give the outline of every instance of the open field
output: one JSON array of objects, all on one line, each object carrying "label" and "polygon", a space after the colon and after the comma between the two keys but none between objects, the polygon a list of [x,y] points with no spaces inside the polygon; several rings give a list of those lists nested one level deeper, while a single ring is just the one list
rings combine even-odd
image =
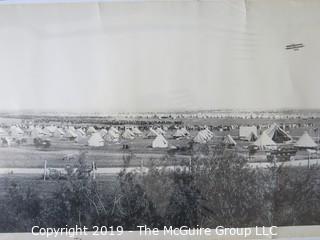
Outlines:
[{"label": "open field", "polygon": [[[306,149],[300,149],[295,152],[294,159],[272,162],[268,157],[273,150],[261,149],[251,152],[250,147],[254,143],[239,139],[239,126],[254,124],[260,125],[258,136],[270,125],[276,122],[280,125],[284,123],[301,124],[285,130],[292,136],[294,144],[306,130],[318,142],[316,128],[319,120],[289,119],[282,120],[268,119],[206,118],[195,118],[159,119],[155,118],[135,119],[120,119],[84,118],[63,119],[52,117],[52,119],[38,117],[35,119],[29,119],[23,118],[19,120],[8,118],[4,121],[0,120],[0,126],[9,133],[10,126],[16,125],[21,127],[24,131],[23,135],[24,141],[14,141],[10,144],[0,146],[0,199],[5,207],[9,202],[24,201],[22,205],[29,209],[29,201],[23,199],[36,199],[30,204],[39,203],[36,208],[42,207],[42,212],[49,212],[58,218],[70,218],[63,215],[65,211],[76,217],[71,221],[78,222],[78,212],[74,215],[73,208],[69,209],[65,202],[84,211],[88,211],[85,215],[94,216],[96,211],[103,216],[109,216],[108,220],[119,219],[121,224],[131,217],[126,217],[122,211],[129,209],[131,205],[126,205],[128,201],[135,209],[146,205],[138,199],[145,197],[147,201],[155,201],[155,207],[158,211],[162,208],[161,197],[157,196],[158,192],[167,197],[166,201],[172,202],[172,209],[176,209],[174,197],[178,196],[177,203],[185,202],[181,197],[187,192],[186,196],[197,196],[207,183],[215,187],[214,183],[220,181],[211,161],[217,161],[223,172],[236,188],[251,188],[250,184],[255,183],[257,188],[254,192],[249,191],[244,196],[250,196],[247,201],[252,202],[258,192],[273,186],[273,180],[270,174],[282,168],[272,168],[281,165],[291,174],[300,173],[303,181],[309,177],[301,175],[312,172],[319,173],[308,167],[312,165],[320,165],[320,155],[316,148],[312,155]],[[58,137],[53,134],[44,135],[41,139],[50,142],[50,146],[37,145],[30,130],[30,125],[45,129],[50,126],[57,126],[66,133],[72,126],[76,129],[81,127],[85,132],[86,141],[81,142],[66,135]],[[183,177],[185,173],[192,175],[194,169],[187,167],[193,163],[200,163],[196,171],[202,171],[202,166],[209,167],[210,172],[193,182],[200,187],[193,193],[189,195],[189,185],[182,186],[180,181],[175,182],[170,176]],[[89,127],[94,127],[96,133],[102,136],[101,128],[110,131],[111,125],[120,131],[118,142],[111,142],[103,138],[103,146],[90,146],[88,139],[95,134],[89,133]],[[150,127],[165,129],[164,137],[168,144],[163,148],[153,148],[153,142],[157,135],[148,137]],[[229,161],[228,151],[235,153],[231,159],[237,163],[240,156],[248,160],[248,164],[232,170],[232,167],[227,167],[227,171],[223,170],[225,161]],[[205,143],[197,143],[193,141],[200,131],[208,127],[214,136]],[[142,136],[137,134],[134,139],[128,140],[123,135],[126,127],[138,127],[142,132]],[[103,211],[96,208],[89,210],[88,206],[94,207],[83,196],[92,196],[91,200],[109,209],[117,209],[117,215],[113,215],[113,211]],[[190,135],[179,139],[172,137],[180,126],[186,126]],[[222,188],[218,187],[216,192],[206,204],[210,204],[218,200],[214,196],[222,195],[229,188],[225,186]],[[166,167],[167,171],[163,171],[158,175],[148,168],[154,161],[159,168]],[[225,139],[228,134],[237,142],[235,146],[223,145]],[[85,165],[80,165],[79,156],[85,151]],[[264,197],[255,201],[263,205],[268,202]],[[88,175],[81,175],[77,171],[82,167],[86,168],[82,173],[88,171]],[[286,175],[279,172],[279,179],[286,179]],[[180,194],[165,195],[172,190]],[[191,199],[190,210],[197,199]],[[221,155],[216,159],[212,157],[215,152]],[[234,181],[233,177],[240,171],[239,176],[234,179],[241,179]],[[118,174],[125,168],[125,174]],[[242,179],[249,182],[242,185]],[[16,209],[14,203],[10,209]],[[264,194],[269,195],[268,191],[264,190]],[[200,179],[205,180],[200,185]],[[289,176],[290,181],[295,177]],[[262,206],[256,209],[263,210]],[[32,120],[31,124],[25,122]],[[318,181],[317,175],[314,181]],[[87,184],[85,188],[81,184]],[[95,198],[99,195],[99,201]],[[235,197],[231,197],[231,203]],[[136,175],[131,172],[137,171]],[[161,202],[157,203],[158,197]],[[253,204],[249,203],[250,209]],[[13,138],[11,132],[9,137]],[[292,147],[291,143],[286,145]],[[221,146],[223,151],[219,152]]]},{"label": "open field", "polygon": [[[0,168],[43,168],[45,160],[47,163],[47,167],[56,168],[63,168],[67,162],[62,158],[69,154],[76,154],[82,151],[86,151],[88,160],[96,163],[97,168],[118,167],[124,167],[124,157],[131,155],[132,157],[129,164],[132,167],[147,165],[151,159],[155,159],[160,160],[168,155],[168,149],[155,148],[151,148],[153,138],[137,137],[132,140],[126,140],[122,139],[117,143],[111,143],[105,142],[105,145],[101,147],[91,147],[63,138],[50,137],[51,146],[47,149],[36,148],[31,139],[26,143],[19,145],[13,145],[9,147],[0,147]],[[318,119],[259,119],[247,119],[226,117],[224,118],[181,118],[160,120],[156,118],[151,117],[134,119],[123,118],[124,123],[147,122],[150,126],[164,122],[168,125],[177,122],[185,126],[211,126],[213,127],[231,125],[270,124],[276,122],[280,124],[285,123],[298,123],[302,125],[301,127],[289,129],[288,133],[296,140],[302,135],[304,131],[308,131],[317,140],[317,134],[314,133],[314,128],[320,124]],[[100,127],[107,127],[106,123],[118,123],[115,118],[89,117],[72,117],[66,118],[60,117],[36,116],[32,118],[24,115],[19,117],[3,117],[0,119],[2,124],[9,125],[31,120],[44,126],[54,124],[61,126],[68,126],[71,120],[74,121],[72,126],[94,125]],[[239,129],[235,128],[227,131],[222,131],[212,130],[215,137],[209,144],[213,144],[221,143],[224,137],[229,134],[237,141],[238,147],[238,152],[245,157],[249,156],[246,148],[250,143],[238,140],[239,133]],[[189,143],[199,131],[190,129],[190,138],[179,140],[173,139],[174,130],[168,130],[165,136],[170,146],[180,147],[187,147]],[[266,160],[266,154],[262,150],[250,158],[250,162],[260,162]],[[177,151],[174,155],[175,159],[188,160],[190,157],[189,153],[185,151]],[[304,152],[298,152],[296,158],[298,160],[307,159],[308,155]],[[313,127],[307,127],[302,124],[313,123]],[[124,144],[129,145],[129,150],[122,149]],[[143,134],[145,135],[149,132],[144,129]],[[313,156],[314,159],[319,156]]]},{"label": "open field", "polygon": [[[44,168],[44,162],[47,161],[47,167],[54,168],[63,168],[68,162],[62,158],[69,154],[77,154],[81,151],[87,151],[87,158],[89,162],[94,162],[98,168],[117,167],[124,167],[124,160],[126,156],[132,156],[130,160],[129,166],[134,167],[143,165],[148,167],[150,160],[160,160],[166,157],[170,157],[167,149],[153,149],[149,147],[145,147],[152,139],[136,139],[131,142],[125,142],[130,145],[130,150],[123,150],[121,144],[109,144],[105,146],[93,148],[75,143],[71,141],[52,141],[52,146],[47,149],[41,149],[37,148],[32,145],[24,145],[9,147],[0,147],[0,168]],[[256,162],[265,161],[266,156],[264,152],[258,152],[249,160],[252,162]],[[191,156],[186,153],[181,152],[173,154],[176,160],[189,160]],[[187,146],[189,140],[169,140],[172,145],[179,146]],[[298,152],[296,158],[297,160],[306,159],[307,157],[306,152]],[[247,146],[248,142],[239,142],[239,148]],[[242,153],[246,157],[248,153],[243,148]]]},{"label": "open field", "polygon": [[[166,157],[166,161],[171,158],[175,160],[175,164],[179,164],[179,161],[189,161],[191,156],[189,149],[189,144],[198,132],[197,127],[209,126],[215,137],[208,144],[209,147],[221,143],[226,135],[231,135],[237,142],[237,153],[242,156],[248,159],[252,166],[263,166],[267,165],[267,151],[259,151],[249,157],[249,153],[247,148],[251,143],[239,140],[239,127],[233,127],[226,130],[216,130],[217,127],[225,126],[256,125],[267,126],[273,123],[284,124],[298,124],[298,127],[288,129],[287,132],[292,136],[295,142],[302,135],[304,131],[308,131],[316,142],[318,139],[318,135],[315,131],[320,122],[318,118],[291,118],[289,117],[280,119],[272,118],[210,117],[206,118],[192,117],[182,117],[178,115],[174,119],[170,117],[164,118],[160,118],[153,116],[128,117],[124,116],[117,117],[106,117],[94,116],[90,117],[82,116],[45,116],[19,115],[17,116],[4,116],[0,118],[1,126],[10,126],[16,124],[24,124],[28,121],[43,127],[52,125],[59,126],[63,128],[71,125],[75,127],[82,127],[95,126],[96,129],[103,128],[107,129],[112,125],[122,129],[126,126],[138,126],[142,130],[143,136],[138,136],[131,140],[120,138],[119,142],[115,143],[105,142],[104,146],[98,147],[91,147],[86,144],[77,142],[66,138],[49,137],[50,143],[50,148],[41,148],[34,146],[32,136],[27,136],[28,139],[26,143],[18,144],[13,144],[9,147],[4,146],[0,147],[0,167],[5,173],[9,169],[26,169],[30,168],[34,169],[29,171],[40,171],[35,169],[43,169],[46,162],[48,168],[64,169],[69,162],[65,160],[65,156],[77,154],[82,151],[86,151],[86,156],[89,163],[94,162],[98,170],[107,168],[120,169],[125,166],[134,168],[142,166],[146,167],[154,160],[160,161]],[[169,144],[169,148],[151,148],[153,138],[147,138],[148,130],[150,126],[164,126],[169,127],[173,125],[178,126],[187,126],[190,133],[189,137],[178,140],[173,138],[174,129],[170,129],[166,131],[165,137]],[[286,163],[297,166],[306,164],[309,157],[314,163],[320,157],[318,154],[309,155],[306,151],[298,151],[295,156],[296,163]],[[128,146],[128,149],[123,149],[124,144]],[[176,146],[179,150],[171,149]],[[107,173],[107,170],[99,170]]]},{"label": "open field", "polygon": [[[42,149],[36,148],[33,144],[8,147],[0,147],[0,168],[14,168],[25,167],[36,168],[43,167],[46,160],[47,162],[47,167],[65,167],[66,161],[62,158],[69,154],[76,154],[82,151],[87,151],[87,157],[90,162],[94,161],[98,167],[120,167],[124,165],[124,156],[129,156],[133,153],[133,157],[130,162],[130,166],[140,166],[143,160],[145,164],[152,159],[162,159],[167,153],[167,149],[153,149],[147,146],[151,144],[152,139],[145,139],[141,138],[139,139],[135,139],[131,142],[127,141],[124,142],[130,146],[130,150],[122,150],[122,144],[125,143],[111,144],[107,144],[102,147],[96,147],[94,148],[79,144],[73,141],[61,140],[56,139],[52,140],[50,148],[46,149]],[[171,144],[178,144],[181,146],[188,144],[186,140],[181,141],[171,139],[173,140],[169,140]],[[187,159],[190,157],[183,154],[179,154],[174,157],[181,159]]]}]

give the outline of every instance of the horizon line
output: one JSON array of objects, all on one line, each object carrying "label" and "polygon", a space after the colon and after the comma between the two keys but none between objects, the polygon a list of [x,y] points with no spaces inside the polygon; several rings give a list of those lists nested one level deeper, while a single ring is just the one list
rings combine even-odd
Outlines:
[{"label": "horizon line", "polygon": [[118,115],[125,114],[162,114],[181,113],[192,112],[190,113],[203,112],[233,112],[231,111],[238,112],[271,112],[302,111],[320,112],[320,108],[295,108],[290,107],[286,108],[226,108],[204,109],[184,109],[170,110],[140,111],[111,111],[107,112],[99,111],[74,111],[52,110],[0,110],[0,115],[6,115],[4,114],[15,115],[32,115],[53,114],[57,114],[78,115],[115,115],[120,114]]}]

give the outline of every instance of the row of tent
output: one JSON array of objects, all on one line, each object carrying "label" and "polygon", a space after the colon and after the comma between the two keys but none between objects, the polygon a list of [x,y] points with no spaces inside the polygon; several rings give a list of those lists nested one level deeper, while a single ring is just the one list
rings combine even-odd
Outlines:
[{"label": "row of tent", "polygon": [[[121,135],[120,131],[116,128],[112,126],[109,130],[104,129],[98,130],[91,126],[86,130],[79,128],[75,128],[71,126],[65,128],[61,128],[56,126],[47,126],[43,128],[39,126],[33,127],[35,126],[29,126],[29,128],[23,130],[17,126],[11,126],[8,131],[7,131],[0,127],[0,135],[2,136],[6,135],[7,136],[9,135],[15,138],[21,137],[25,135],[30,135],[33,137],[58,137],[75,138],[80,136],[91,135],[94,133],[99,132],[104,136],[109,131],[120,137],[120,135],[125,139],[132,139],[136,136],[142,136],[143,134],[141,130],[137,126],[129,127],[125,128],[125,129]],[[162,128],[159,127],[155,128],[150,128],[147,137],[155,137],[160,134],[164,135],[167,133]],[[175,133],[173,134],[173,138],[180,138],[190,136],[189,132],[183,127],[177,129]]]},{"label": "row of tent", "polygon": [[[276,148],[278,144],[289,144],[293,143],[293,138],[285,131],[281,127],[276,124],[272,124],[269,128],[262,132],[262,134],[258,137],[257,127],[253,126],[244,127],[239,133],[241,139],[245,139],[245,140],[253,142],[252,146],[253,145],[258,147],[258,148],[263,150]],[[313,139],[308,132],[304,132],[304,133],[294,145],[299,148],[314,148],[318,147],[317,143]],[[199,131],[193,141],[197,143],[206,143],[212,139],[214,135],[211,131],[206,128],[206,129]],[[237,144],[235,140],[233,139],[231,135],[226,135],[224,138],[223,143],[230,146],[236,146]]]},{"label": "row of tent", "polygon": [[[62,138],[62,137],[75,140],[75,141],[80,143],[87,144],[90,146],[103,146],[105,142],[118,142],[120,138],[132,140],[137,136],[142,136],[143,133],[136,127],[128,128],[121,134],[117,128],[112,127],[108,130],[102,129],[98,131],[91,126],[86,131],[81,128],[75,129],[72,125],[64,129],[54,126],[49,126],[42,128],[38,126],[36,127],[30,126],[27,131],[31,136],[33,138],[40,138],[53,137]],[[152,145],[153,148],[164,148],[168,147],[168,142],[164,136],[166,133],[163,129],[158,127],[154,129],[150,128],[147,137],[154,138]],[[208,142],[213,136],[213,134],[209,129],[205,129],[200,131],[194,139],[195,142],[202,143]],[[23,137],[25,133],[21,128],[13,125],[10,129],[10,133],[11,137],[18,139]],[[186,138],[190,137],[190,134],[185,127],[181,128],[177,129],[175,133],[173,134],[173,138],[178,139]],[[8,134],[4,129],[0,128],[0,135],[7,136]]]},{"label": "row of tent", "polygon": [[[96,132],[92,134],[88,140],[88,144],[89,146],[98,147],[104,146],[105,142],[106,141],[113,142],[117,142],[119,138],[119,133],[117,132],[113,129],[109,129],[108,131],[104,130],[99,131],[101,132]],[[152,142],[152,147],[155,148],[166,148],[169,146],[168,142],[162,134],[157,133],[155,138]],[[132,131],[128,129],[126,129],[122,135],[123,136],[124,136],[128,139],[133,139],[135,135],[133,134],[136,134]]]},{"label": "row of tent", "polygon": [[[257,141],[252,144],[263,150],[269,149],[273,149],[277,147],[277,143],[265,132],[263,132]],[[317,143],[316,143],[306,130],[301,137],[300,136],[299,140],[293,145],[299,148],[314,148],[318,147]],[[289,143],[291,142],[286,142]]]},{"label": "row of tent", "polygon": [[[278,144],[289,144],[293,143],[293,138],[286,132],[280,127],[276,124],[273,124],[271,127],[262,132],[261,136],[252,144],[263,150],[268,149],[272,149],[276,148]],[[312,138],[306,130],[303,134],[294,145],[295,146],[299,148],[315,148],[319,146],[316,143]]]},{"label": "row of tent", "polygon": [[[108,130],[104,129],[98,130],[91,126],[86,130],[70,126],[64,129],[54,126],[47,126],[43,128],[30,126],[27,130],[33,138],[38,138],[54,136],[55,137],[63,137],[73,139],[78,142],[87,144],[91,146],[100,146],[104,145],[104,142],[118,142],[121,136],[124,139],[132,140],[137,136],[142,136],[143,134],[136,126],[125,129],[122,133],[116,128],[112,126]],[[240,128],[239,135],[240,139],[244,139],[249,141],[253,141],[253,144],[261,149],[275,148],[279,144],[293,143],[293,138],[277,124],[272,124],[269,128],[262,132],[259,138],[256,126],[244,126]],[[150,128],[147,137],[154,138],[152,145],[154,147],[168,147],[168,143],[164,136],[166,133],[162,128],[158,127],[156,128]],[[18,139],[23,137],[26,133],[18,126],[11,126],[8,131],[8,132],[2,128],[0,128],[0,137],[6,137],[10,135],[13,138]],[[295,146],[303,148],[315,148],[317,145],[310,135],[306,131],[295,144]],[[207,128],[204,129],[199,131],[193,139],[194,142],[202,144],[210,141],[215,135]],[[176,139],[188,138],[190,135],[186,128],[182,127],[177,129],[173,136]],[[229,134],[224,138],[224,143],[230,145],[236,145],[235,141]]]},{"label": "row of tent", "polygon": [[[26,136],[30,135],[33,139],[36,138],[46,138],[51,137],[62,138],[66,138],[74,140],[77,142],[87,144],[90,146],[103,146],[105,141],[110,142],[118,142],[120,138],[131,140],[137,136],[141,136],[144,134],[136,126],[129,128],[124,129],[122,135],[118,129],[112,126],[109,130],[104,129],[98,130],[91,126],[85,131],[84,129],[80,128],[75,128],[71,126],[64,128],[65,129],[55,126],[47,126],[43,128],[39,126],[31,126],[27,129],[23,130],[17,126],[11,126],[8,131],[7,131],[0,127],[0,137],[4,138],[9,136],[13,139],[22,139]],[[168,143],[164,136],[166,133],[162,128],[158,127],[154,129],[152,127],[146,137],[153,137],[155,138],[152,144],[152,147],[159,147],[163,148],[168,147]],[[174,138],[178,139],[190,136],[189,132],[184,128],[179,128],[173,135]]]},{"label": "row of tent", "polygon": [[[27,135],[31,135],[33,137],[58,137],[75,138],[81,136],[89,136],[98,131],[92,126],[85,130],[81,128],[76,129],[72,126],[64,128],[60,128],[55,126],[48,126],[43,128],[38,126],[31,126],[27,129],[23,130],[17,126],[11,126],[8,131],[7,131],[0,127],[0,136],[10,136],[14,138],[20,138]],[[130,129],[126,129],[123,134],[122,134],[124,138],[128,138],[129,139],[136,135],[142,135],[142,133],[137,127],[133,127]],[[115,133],[119,135],[119,130],[112,126],[109,130],[110,133]],[[105,128],[99,131],[102,132],[108,132]]]},{"label": "row of tent", "polygon": [[[76,129],[73,127],[69,127],[65,129],[49,126],[51,127],[40,128],[42,127],[31,127],[30,131],[29,131],[32,138],[44,138],[52,136],[57,137],[63,137],[72,139],[79,143],[95,147],[104,146],[105,142],[119,142],[120,135],[126,139],[134,139],[134,137],[142,135],[142,132],[136,127],[130,128],[132,129],[127,128],[121,135],[117,128],[112,127],[108,130],[102,129],[98,131],[94,128],[90,127],[85,131],[80,128]],[[23,137],[26,134],[23,130],[16,126],[12,126],[9,131],[10,131],[11,138],[9,138],[8,136],[8,132],[1,128],[0,129],[0,136],[3,141],[5,141],[6,145],[11,145],[11,139],[12,138],[18,139]],[[160,131],[160,129],[155,130],[151,129],[152,132],[156,133],[156,136],[152,143],[152,148],[168,148],[168,142],[163,135],[164,131]]]}]

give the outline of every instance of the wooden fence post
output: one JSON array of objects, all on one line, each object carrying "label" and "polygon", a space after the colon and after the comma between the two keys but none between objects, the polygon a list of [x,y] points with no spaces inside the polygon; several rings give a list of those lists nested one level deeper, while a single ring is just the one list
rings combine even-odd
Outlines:
[{"label": "wooden fence post", "polygon": [[47,160],[45,160],[44,167],[44,182],[46,180],[47,168]]}]

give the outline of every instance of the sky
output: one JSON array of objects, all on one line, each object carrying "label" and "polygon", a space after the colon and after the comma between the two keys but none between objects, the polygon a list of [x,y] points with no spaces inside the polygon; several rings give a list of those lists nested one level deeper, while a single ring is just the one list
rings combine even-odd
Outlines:
[{"label": "sky", "polygon": [[[23,111],[27,110],[40,111],[97,112],[106,113],[111,112],[162,111],[212,109],[239,109],[320,108],[318,98],[320,87],[319,75],[320,37],[320,2],[315,0],[259,0],[214,0],[209,1],[111,1],[103,3],[9,4],[0,4],[0,111]],[[285,46],[292,43],[302,43],[306,46],[298,51],[285,50]]]}]

